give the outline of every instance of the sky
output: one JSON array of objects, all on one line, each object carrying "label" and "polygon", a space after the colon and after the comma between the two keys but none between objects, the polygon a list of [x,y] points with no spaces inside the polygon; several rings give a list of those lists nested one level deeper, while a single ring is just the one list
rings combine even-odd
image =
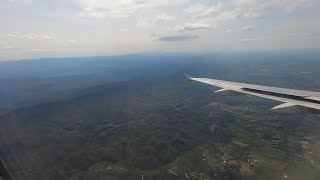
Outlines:
[{"label": "sky", "polygon": [[150,52],[192,52],[196,53],[209,52],[269,51],[276,50],[305,49],[320,49],[320,1],[316,0],[0,0],[0,60],[8,60],[27,59],[47,57],[66,57],[93,56]]}]

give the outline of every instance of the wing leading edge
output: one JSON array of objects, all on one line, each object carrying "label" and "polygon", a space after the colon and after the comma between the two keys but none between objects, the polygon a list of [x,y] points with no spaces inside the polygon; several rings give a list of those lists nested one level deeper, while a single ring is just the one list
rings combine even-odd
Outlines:
[{"label": "wing leading edge", "polygon": [[285,88],[280,88],[265,86],[233,82],[207,78],[195,78],[187,75],[188,80],[195,81],[202,83],[214,86],[221,88],[215,92],[229,91],[233,91],[246,94],[260,97],[277,101],[283,102],[284,103],[271,109],[271,110],[279,112],[292,113],[320,113],[320,92],[309,91],[289,89]]}]

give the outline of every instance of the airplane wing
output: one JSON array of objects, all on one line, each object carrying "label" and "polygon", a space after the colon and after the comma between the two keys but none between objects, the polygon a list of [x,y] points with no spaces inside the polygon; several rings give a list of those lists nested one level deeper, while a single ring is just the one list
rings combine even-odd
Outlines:
[{"label": "airplane wing", "polygon": [[320,113],[320,92],[309,91],[289,89],[285,88],[280,88],[264,86],[249,84],[227,81],[207,78],[195,78],[187,75],[187,78],[192,81],[196,81],[202,83],[214,86],[221,88],[220,90],[214,91],[216,92],[229,91],[233,91],[246,94],[260,97],[273,100],[282,102],[282,104],[278,106],[272,108],[271,110],[279,112],[290,113],[316,113],[316,114]]}]

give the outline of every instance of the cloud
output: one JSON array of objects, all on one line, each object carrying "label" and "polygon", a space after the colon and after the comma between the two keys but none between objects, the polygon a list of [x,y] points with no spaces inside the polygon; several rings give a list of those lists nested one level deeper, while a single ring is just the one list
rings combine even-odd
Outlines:
[{"label": "cloud", "polygon": [[244,42],[257,41],[259,39],[253,38],[243,38],[245,39],[240,39],[240,42]]},{"label": "cloud", "polygon": [[79,41],[71,39],[66,41],[69,43],[73,43],[74,44],[79,42]]},{"label": "cloud", "polygon": [[7,1],[11,3],[24,4],[32,4],[33,1],[31,0],[9,0]]},{"label": "cloud", "polygon": [[226,29],[225,32],[229,33],[233,31],[232,29]]},{"label": "cloud", "polygon": [[31,40],[52,40],[56,39],[56,37],[53,33],[45,34],[29,33],[24,33],[15,32],[7,34],[7,37],[12,38],[26,39]]},{"label": "cloud", "polygon": [[254,30],[254,27],[252,26],[244,26],[246,27],[242,27],[241,30],[244,31],[250,31]]},{"label": "cloud", "polygon": [[252,6],[256,4],[257,3],[256,0],[233,0],[233,2],[232,2],[234,6],[238,6],[236,7],[243,6]]},{"label": "cloud", "polygon": [[167,15],[168,14],[162,14],[158,16],[157,15],[156,22],[163,22],[172,21],[176,19],[175,17]]},{"label": "cloud", "polygon": [[291,38],[295,38],[308,37],[315,37],[318,35],[314,33],[289,33],[287,36]]},{"label": "cloud", "polygon": [[48,49],[42,48],[34,48],[36,49],[32,49],[32,51],[39,52],[45,52],[52,51],[55,49],[50,49],[46,48]]},{"label": "cloud", "polygon": [[6,35],[9,37],[17,37],[18,35],[14,33],[10,33]]},{"label": "cloud", "polygon": [[272,3],[272,7],[275,8],[283,9],[287,12],[290,13],[294,12],[298,10],[306,9],[312,7],[313,3],[313,0],[273,0]]},{"label": "cloud", "polygon": [[207,29],[211,27],[211,25],[206,23],[188,23],[186,24],[181,26],[177,26],[173,29],[176,31],[182,32],[189,31],[193,31],[203,29]]},{"label": "cloud", "polygon": [[122,28],[121,27],[120,32],[130,32],[129,28]]},{"label": "cloud", "polygon": [[156,25],[160,24],[163,25],[164,23],[168,23],[173,21],[177,19],[173,16],[172,16],[165,14],[161,14],[159,15],[152,19],[153,18],[149,18],[139,19],[138,23],[137,21],[137,26],[140,27],[146,27],[152,25]]},{"label": "cloud", "polygon": [[8,49],[6,50],[10,49],[14,49],[14,46],[8,45],[6,46],[4,46],[3,49]]},{"label": "cloud", "polygon": [[263,37],[257,38],[246,38],[240,39],[240,42],[244,42],[244,43],[248,42],[259,41],[263,41],[271,39],[273,37],[267,36]]},{"label": "cloud", "polygon": [[224,9],[219,11],[221,12],[214,14],[216,15],[206,16],[207,20],[214,21],[216,25],[224,25],[233,21],[239,20],[256,19],[261,19],[265,17],[266,11],[264,8],[253,7],[247,8],[249,7],[233,7],[231,8]]},{"label": "cloud", "polygon": [[111,0],[79,0],[79,6],[82,10],[83,11],[79,13],[79,16],[83,17],[94,18],[121,18],[128,17],[132,14],[138,11],[143,11],[143,9],[146,9],[164,7],[173,6],[186,2],[185,0]]},{"label": "cloud", "polygon": [[195,35],[187,34],[184,34],[180,35],[176,35],[160,36],[158,39],[158,40],[166,42],[177,42],[191,40],[199,38],[199,36]]},{"label": "cloud", "polygon": [[297,34],[291,33],[286,36],[290,37],[297,37],[299,35]]},{"label": "cloud", "polygon": [[240,20],[255,19],[261,19],[274,12],[278,11],[282,12],[291,13],[312,7],[314,0],[271,0],[267,1],[247,0],[235,0],[231,1],[219,1],[216,5],[211,5],[206,3],[189,5],[191,6],[185,10],[192,15],[192,18],[199,18],[209,20],[213,22],[217,25],[223,25],[228,23],[232,21]]},{"label": "cloud", "polygon": [[245,7],[233,7],[235,8],[225,10],[215,17],[214,20],[223,24],[228,22],[238,20],[257,19],[261,19],[265,17],[266,11],[267,10],[262,7],[249,7],[251,8]]},{"label": "cloud", "polygon": [[223,0],[224,4],[220,1],[215,5],[192,5],[191,7],[187,8],[186,12],[188,12],[193,15],[193,18],[209,21],[213,21],[216,25],[223,24],[221,25],[228,23],[232,21],[244,19],[259,19],[264,18],[265,14],[266,14],[266,10],[263,6],[257,5],[254,2],[252,6],[247,5],[249,4],[249,1],[246,1],[242,0],[242,1],[232,3],[228,5],[228,3],[224,1]]},{"label": "cloud", "polygon": [[20,38],[24,39],[28,39],[33,40],[38,38],[40,36],[38,34],[32,33],[27,33],[20,36]]},{"label": "cloud", "polygon": [[40,37],[45,40],[50,40],[55,39],[55,36],[52,34],[49,35],[45,34],[43,35],[40,36]]},{"label": "cloud", "polygon": [[219,1],[217,4],[213,5],[196,4],[191,6],[185,10],[187,12],[194,15],[195,18],[202,18],[211,17],[219,14],[223,9],[223,4]]}]

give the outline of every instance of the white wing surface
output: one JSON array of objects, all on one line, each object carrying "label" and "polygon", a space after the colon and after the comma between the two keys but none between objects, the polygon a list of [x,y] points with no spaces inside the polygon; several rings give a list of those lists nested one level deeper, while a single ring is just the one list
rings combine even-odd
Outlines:
[{"label": "white wing surface", "polygon": [[289,113],[320,113],[320,92],[309,91],[299,90],[284,88],[280,88],[264,86],[249,84],[227,81],[219,80],[207,78],[196,78],[188,76],[189,80],[203,83],[221,88],[220,90],[216,91],[217,92],[227,91],[228,90],[260,97],[277,101],[283,102],[284,103],[271,109],[274,111]]}]

